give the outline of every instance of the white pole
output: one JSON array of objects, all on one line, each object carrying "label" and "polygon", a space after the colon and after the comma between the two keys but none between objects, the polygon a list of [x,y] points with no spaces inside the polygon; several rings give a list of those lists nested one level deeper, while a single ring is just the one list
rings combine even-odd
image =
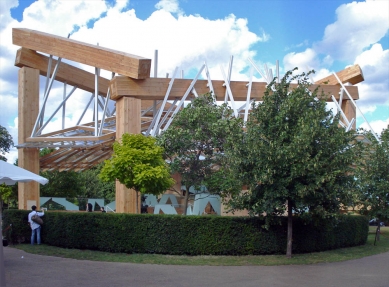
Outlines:
[{"label": "white pole", "polygon": [[376,139],[379,143],[381,142],[380,140],[372,128],[362,112],[359,107],[358,107],[353,99],[343,84],[340,80],[338,76],[337,76],[335,72],[333,72],[333,74],[343,89],[346,93],[350,100],[358,110],[362,116],[369,127],[372,133]]}]

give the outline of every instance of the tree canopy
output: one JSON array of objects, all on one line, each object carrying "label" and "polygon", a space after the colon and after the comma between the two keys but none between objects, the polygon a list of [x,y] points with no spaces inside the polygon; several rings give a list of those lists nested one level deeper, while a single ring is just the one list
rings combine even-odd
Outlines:
[{"label": "tree canopy", "polygon": [[[228,155],[235,172],[248,187],[247,191],[232,195],[231,206],[236,209],[247,209],[252,214],[266,214],[268,223],[278,215],[288,214],[288,235],[287,256],[291,257],[292,229],[292,214],[303,214],[307,216],[325,216],[329,214],[338,212],[342,202],[350,199],[354,179],[352,175],[352,165],[355,160],[355,151],[352,145],[355,141],[355,131],[347,132],[339,126],[339,115],[333,115],[331,111],[326,109],[326,103],[320,99],[323,95],[318,93],[318,88],[311,93],[309,89],[308,74],[293,76],[290,70],[279,83],[273,82],[268,86],[262,103],[254,103],[247,125],[247,130],[240,141],[234,142],[234,148],[228,151]],[[291,88],[290,82],[297,81],[297,88]]]},{"label": "tree canopy", "polygon": [[0,125],[0,160],[7,161],[7,159],[4,155],[9,152],[11,147],[13,147],[14,143],[12,137],[9,133],[6,128]]},{"label": "tree canopy", "polygon": [[113,154],[111,159],[105,161],[100,174],[101,179],[108,182],[118,180],[128,188],[133,189],[138,192],[157,195],[163,193],[174,184],[174,180],[171,178],[167,164],[163,158],[163,149],[156,144],[156,139],[149,136],[147,137],[141,134],[129,134],[127,133],[122,136],[121,141],[116,141],[113,146]]},{"label": "tree canopy", "polygon": [[211,94],[206,94],[195,99],[176,115],[170,126],[158,139],[158,143],[164,148],[166,156],[170,163],[171,172],[180,174],[182,179],[182,183],[186,188],[186,194],[184,211],[186,214],[189,193],[189,189],[192,185],[199,192],[204,185],[210,193],[220,193],[223,187],[223,183],[229,179],[225,177],[223,162],[225,159],[224,147],[229,136],[236,134],[241,132],[241,120],[233,117],[231,108],[226,104],[218,105]]},{"label": "tree canopy", "polygon": [[372,218],[377,218],[379,222],[382,221],[389,221],[389,126],[383,130],[380,137],[380,141],[377,141],[370,131],[365,131],[364,133],[371,143],[366,145],[364,151],[361,163],[357,170],[356,176],[358,181],[358,186],[360,190],[360,198],[362,206],[361,211]]}]

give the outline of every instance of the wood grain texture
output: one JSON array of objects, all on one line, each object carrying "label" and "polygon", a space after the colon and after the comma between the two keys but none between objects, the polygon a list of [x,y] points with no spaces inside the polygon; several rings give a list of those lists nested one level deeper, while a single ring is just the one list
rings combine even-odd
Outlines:
[{"label": "wood grain texture", "polygon": [[[18,143],[24,143],[31,134],[36,119],[38,115],[39,107],[39,71],[35,69],[25,67],[19,70],[18,75]],[[39,183],[34,181],[32,182],[18,184],[18,203],[19,209],[28,209],[27,201],[35,201],[35,203],[39,208]],[[39,165],[39,149],[35,148],[22,148],[18,150],[18,166],[39,175],[40,166]]]},{"label": "wood grain texture", "polygon": [[[363,81],[364,81],[364,77],[361,69],[359,65],[354,65],[352,66],[347,68],[343,70],[336,73],[342,83],[349,83],[353,85],[354,85]],[[321,84],[325,83],[328,85],[340,85],[338,81],[335,77],[336,76],[332,75],[332,74],[320,80],[314,82],[317,84]]]},{"label": "wood grain texture", "polygon": [[[66,63],[61,62],[58,69],[55,80],[63,83],[65,82],[72,86],[76,86],[80,89],[93,93],[95,89],[95,75],[84,70],[75,67]],[[17,52],[15,60],[15,66],[20,67],[30,67],[39,70],[41,76],[47,76],[47,72],[49,60],[49,57],[46,56],[26,48],[20,48]],[[99,91],[99,95],[106,96],[109,86],[110,80],[100,76],[98,79],[99,86],[98,87]],[[57,60],[52,60],[51,70],[50,74],[53,73]]]},{"label": "wood grain texture", "polygon": [[[116,104],[116,139],[120,141],[121,138],[124,133],[137,134],[141,133],[141,100],[129,97],[125,97],[118,100]],[[127,187],[117,181],[116,182],[116,213],[136,213],[137,207],[138,205],[138,210],[140,213],[140,198],[137,198],[135,190],[126,188]]]},{"label": "wood grain texture", "polygon": [[[167,91],[170,80],[169,78],[151,78],[140,80],[138,80],[123,76],[117,76],[112,79],[110,84],[111,90],[111,99],[116,100],[122,97],[133,97],[145,100],[163,100]],[[176,79],[169,95],[169,100],[173,100],[176,98],[182,98],[193,80],[187,79]],[[231,90],[235,101],[246,101],[247,93],[247,86],[248,82],[240,81],[231,81],[230,84]],[[326,85],[312,85],[309,90],[313,90],[319,86],[319,94],[322,90],[328,97],[328,101],[331,101],[331,95],[334,95],[338,99],[340,90],[338,85]],[[258,101],[262,100],[267,84],[263,82],[252,82],[251,98]],[[225,91],[226,89],[223,85],[225,81],[219,80],[213,80],[212,83],[216,96],[218,100],[224,100]],[[204,94],[209,92],[208,81],[206,80],[198,80],[194,87],[198,95]],[[353,86],[346,86],[347,89],[353,98],[354,100],[359,99],[358,88]],[[295,84],[291,84],[292,88],[297,86]]]},{"label": "wood grain texture", "polygon": [[148,78],[150,76],[151,60],[143,57],[122,52],[117,51],[107,48],[101,46],[93,45],[70,39],[34,30],[23,28],[12,28],[12,38],[13,44],[33,50],[64,58],[73,61],[110,71],[133,78],[140,79]]}]

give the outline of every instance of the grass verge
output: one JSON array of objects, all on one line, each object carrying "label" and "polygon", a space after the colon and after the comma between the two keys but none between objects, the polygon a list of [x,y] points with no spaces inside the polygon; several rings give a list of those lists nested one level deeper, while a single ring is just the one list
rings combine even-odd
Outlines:
[{"label": "grass verge", "polygon": [[96,251],[60,248],[47,245],[39,245],[32,246],[28,244],[15,245],[14,247],[29,253],[82,260],[146,264],[185,265],[236,266],[259,265],[267,266],[280,265],[297,265],[336,262],[356,259],[389,251],[389,227],[385,227],[381,228],[381,240],[374,245],[376,227],[370,227],[370,229],[367,243],[363,246],[354,247],[314,253],[304,254],[296,254],[291,259],[287,259],[284,255],[235,256],[179,256],[151,254],[133,254],[113,253]]}]

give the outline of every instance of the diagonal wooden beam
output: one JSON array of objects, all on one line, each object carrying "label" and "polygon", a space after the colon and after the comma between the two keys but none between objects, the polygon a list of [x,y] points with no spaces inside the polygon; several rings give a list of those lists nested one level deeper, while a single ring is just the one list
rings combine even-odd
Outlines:
[{"label": "diagonal wooden beam", "polygon": [[[80,69],[68,64],[61,62],[58,71],[56,75],[56,80],[62,82],[67,82],[68,85],[76,86],[80,89],[93,93],[95,88],[95,75],[84,70]],[[15,66],[22,68],[23,67],[28,67],[40,70],[40,75],[46,76],[48,67],[49,57],[46,56],[26,48],[20,48],[17,52],[15,62]],[[99,94],[103,96],[107,95],[110,80],[100,76],[98,82]],[[52,64],[51,75],[57,62],[57,61],[53,59]]]},{"label": "diagonal wooden beam", "polygon": [[12,38],[13,44],[33,50],[64,58],[73,61],[99,68],[138,79],[148,78],[150,76],[151,60],[146,58],[122,52],[117,51],[99,46],[85,43],[71,39],[24,28],[12,28]]},{"label": "diagonal wooden beam", "polygon": [[[359,65],[354,65],[352,66],[347,68],[343,70],[336,73],[342,83],[350,83],[354,85],[363,81],[364,81],[364,77],[361,69]],[[330,75],[320,80],[316,81],[315,80],[315,84],[340,85],[334,75]]]},{"label": "diagonal wooden beam", "polygon": [[[112,80],[110,85],[111,91],[111,99],[116,100],[120,99],[122,97],[132,97],[144,100],[163,100],[165,96],[170,80],[169,78],[151,78],[140,80],[133,79],[123,76],[117,76]],[[173,86],[169,95],[169,100],[182,97],[190,85],[193,80],[187,79],[175,79]],[[233,95],[235,101],[246,101],[247,91],[247,82],[239,81],[231,81],[230,85]],[[267,84],[263,82],[252,82],[251,98],[259,101],[262,100]],[[331,101],[331,95],[334,95],[338,99],[340,90],[338,85],[323,85],[320,84],[319,93],[321,89],[325,94],[329,95],[328,100]],[[224,99],[225,91],[224,81],[220,80],[213,80],[212,83],[217,99],[220,100]],[[199,95],[204,94],[209,92],[208,81],[206,80],[198,80],[194,87]],[[355,100],[359,99],[358,88],[354,86],[347,86],[347,89],[351,95]],[[315,89],[319,85],[312,85],[311,90]],[[292,84],[291,87],[295,87],[297,85]]]}]

